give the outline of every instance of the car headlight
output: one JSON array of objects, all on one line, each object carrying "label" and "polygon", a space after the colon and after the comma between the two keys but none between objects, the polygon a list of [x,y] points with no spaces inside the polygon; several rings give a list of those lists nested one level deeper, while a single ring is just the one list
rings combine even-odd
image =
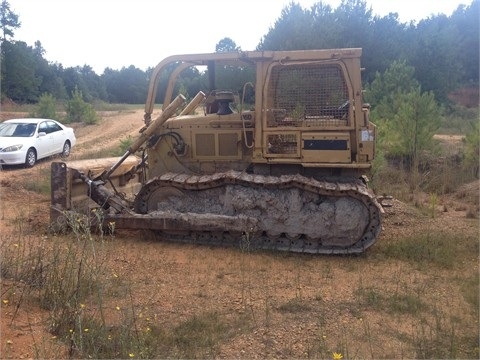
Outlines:
[{"label": "car headlight", "polygon": [[5,148],[0,151],[2,152],[11,152],[20,150],[23,146],[23,144],[15,144],[17,145],[12,145]]}]

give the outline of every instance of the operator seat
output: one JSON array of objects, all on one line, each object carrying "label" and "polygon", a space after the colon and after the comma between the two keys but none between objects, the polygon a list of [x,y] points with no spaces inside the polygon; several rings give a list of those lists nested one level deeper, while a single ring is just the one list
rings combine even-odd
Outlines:
[{"label": "operator seat", "polygon": [[210,114],[225,115],[232,114],[233,112],[229,105],[235,100],[233,92],[229,91],[220,91],[212,90],[208,96],[205,102],[206,106],[205,110],[206,114]]}]

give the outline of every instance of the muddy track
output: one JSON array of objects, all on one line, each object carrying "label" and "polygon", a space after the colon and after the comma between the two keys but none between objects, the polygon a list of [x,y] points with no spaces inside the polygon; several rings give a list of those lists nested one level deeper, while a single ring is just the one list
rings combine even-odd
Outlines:
[{"label": "muddy track", "polygon": [[[381,216],[383,210],[372,193],[359,181],[338,183],[315,180],[298,175],[286,175],[279,177],[256,175],[232,171],[202,176],[179,174],[166,174],[147,183],[136,197],[136,212],[146,214],[145,221],[152,226],[155,219],[161,226],[154,225],[156,230],[169,229],[176,230],[181,221],[183,229],[191,229],[190,220],[197,231],[188,232],[181,241],[185,242],[189,238],[198,243],[201,238],[205,244],[220,244],[232,242],[231,226],[236,219],[248,229],[253,235],[250,244],[252,248],[321,254],[338,254],[361,253],[375,242],[381,230]],[[136,219],[140,227],[143,218],[140,216]],[[125,225],[130,226],[132,222],[127,220]],[[235,225],[235,232],[241,232]],[[179,214],[174,218],[172,212]]]}]

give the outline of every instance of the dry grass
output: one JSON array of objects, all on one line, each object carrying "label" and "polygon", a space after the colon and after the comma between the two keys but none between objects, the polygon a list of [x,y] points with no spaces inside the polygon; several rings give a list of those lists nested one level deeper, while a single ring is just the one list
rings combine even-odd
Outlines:
[{"label": "dry grass", "polygon": [[[478,273],[464,264],[475,264],[478,246],[474,238],[451,235],[416,236],[381,242],[367,256],[331,258],[290,255],[229,249],[213,249],[155,243],[139,243],[132,249],[131,238],[112,239],[110,235],[89,233],[86,228],[78,227],[73,237],[46,235],[42,242],[24,235],[2,239],[2,279],[25,284],[20,293],[12,287],[3,289],[2,300],[8,300],[8,307],[36,304],[49,313],[44,326],[66,347],[66,357],[115,358],[181,358],[250,357],[254,354],[284,358],[296,357],[331,358],[334,352],[349,358],[431,358],[478,357],[478,289]],[[157,280],[164,284],[162,294],[151,293]],[[39,354],[45,353],[45,343],[36,343]],[[149,248],[158,255],[137,252]],[[184,254],[180,258],[175,248]]]}]

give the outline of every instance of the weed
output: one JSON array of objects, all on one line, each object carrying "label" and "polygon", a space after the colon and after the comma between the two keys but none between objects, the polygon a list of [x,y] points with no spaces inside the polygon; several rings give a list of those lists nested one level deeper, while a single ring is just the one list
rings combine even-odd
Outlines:
[{"label": "weed", "polygon": [[182,358],[201,358],[214,357],[216,352],[216,347],[218,343],[224,340],[227,335],[228,326],[223,322],[218,313],[206,313],[198,316],[194,316],[173,329],[172,341],[176,350],[176,355]]},{"label": "weed", "polygon": [[409,314],[416,315],[428,309],[428,308],[425,302],[421,300],[418,294],[413,294],[407,291],[404,295],[397,292],[390,294],[384,290],[380,291],[371,287],[365,288],[360,286],[355,293],[360,302],[364,306],[374,310],[398,314]]},{"label": "weed", "polygon": [[125,153],[133,143],[134,141],[133,137],[129,135],[125,138],[120,140],[120,149],[121,155],[125,154]]},{"label": "weed", "polygon": [[241,289],[242,303],[246,310],[252,296],[251,292],[250,261],[249,255],[251,250],[250,247],[250,243],[251,241],[249,232],[246,232],[242,235],[240,247],[241,249],[240,263],[241,285]]},{"label": "weed", "polygon": [[386,300],[386,305],[389,312],[395,313],[406,314],[410,314],[415,315],[427,309],[428,308],[426,303],[420,299],[418,295],[414,294],[396,294],[389,296]]},{"label": "weed", "polygon": [[460,330],[457,323],[454,319],[450,319],[447,315],[435,309],[432,317],[421,317],[414,329],[412,340],[416,358],[425,359],[438,358],[436,359],[447,358],[451,359],[460,357],[465,358],[478,358],[479,354],[478,330],[468,335],[460,335]]},{"label": "weed", "polygon": [[477,272],[466,279],[462,278],[460,287],[462,295],[467,302],[472,305],[473,311],[478,315],[480,307],[479,294],[479,283],[480,285],[479,277],[479,273]]},{"label": "weed", "polygon": [[356,296],[360,298],[362,305],[371,308],[375,310],[382,310],[383,306],[384,298],[382,294],[377,290],[369,287],[369,288],[360,287],[356,292]]},{"label": "weed", "polygon": [[307,312],[311,310],[311,308],[309,304],[305,301],[299,298],[294,298],[281,305],[276,309],[280,312],[287,313],[296,313]]},{"label": "weed", "polygon": [[330,262],[326,262],[323,266],[323,272],[322,270],[323,278],[326,279],[333,279],[332,266]]},{"label": "weed", "polygon": [[34,177],[25,177],[21,182],[21,184],[26,190],[45,195],[50,195],[51,188],[50,173],[50,168],[46,167],[39,170],[39,175]]},{"label": "weed", "polygon": [[430,233],[424,233],[405,238],[401,238],[393,242],[384,243],[380,245],[380,251],[389,258],[407,261],[421,268],[433,265],[440,268],[451,269],[454,267],[458,259],[458,255],[461,254],[469,257],[479,251],[475,249],[477,242],[469,237],[465,237],[461,234],[453,234],[432,232]]},{"label": "weed", "polygon": [[438,200],[438,197],[436,193],[430,193],[429,198],[429,205],[431,213],[431,217],[434,218],[435,218],[435,213]]}]

